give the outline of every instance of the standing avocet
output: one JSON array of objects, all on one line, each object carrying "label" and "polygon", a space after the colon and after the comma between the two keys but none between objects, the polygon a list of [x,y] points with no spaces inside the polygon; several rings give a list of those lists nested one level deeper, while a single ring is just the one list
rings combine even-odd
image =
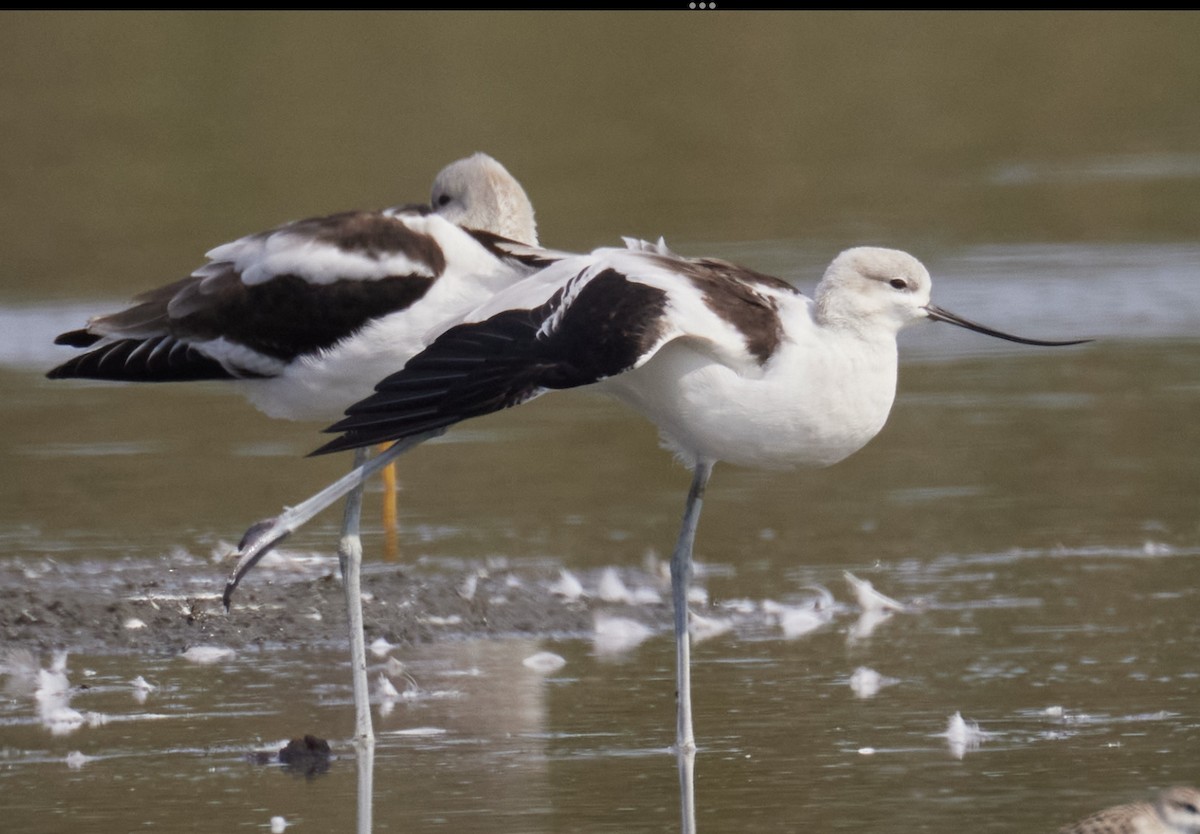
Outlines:
[{"label": "standing avocet", "polygon": [[[556,256],[538,248],[533,208],[521,185],[492,157],[479,153],[446,166],[434,180],[431,206],[408,205],[380,211],[354,211],[301,220],[219,246],[208,253],[209,262],[180,281],[144,293],[126,310],[91,318],[86,327],[60,335],[56,343],[89,349],[48,372],[50,378],[81,378],[145,382],[228,379],[267,415],[290,419],[336,420],[348,405],[372,392],[374,383],[419,351],[433,335],[461,318],[498,291],[535,272]],[[339,555],[349,600],[358,596],[358,496],[349,499]],[[363,650],[354,648],[358,735],[371,735]],[[351,622],[352,644],[362,643],[362,625]]]},{"label": "standing avocet", "polygon": [[829,265],[812,301],[785,281],[722,261],[677,257],[660,242],[565,259],[495,296],[377,385],[376,393],[348,409],[346,418],[328,429],[343,435],[320,448],[318,454],[398,440],[392,449],[305,502],[253,527],[242,542],[241,559],[226,588],[227,596],[241,577],[271,546],[358,483],[385,460],[467,418],[517,405],[551,390],[594,385],[630,405],[658,426],[665,443],[694,473],[671,566],[678,692],[677,750],[693,751],[687,600],[694,539],[704,491],[716,461],[773,469],[832,465],[861,448],[883,427],[894,399],[897,377],[897,332],[922,319],[946,322],[991,336],[1033,345],[1066,345],[1080,342],[1025,339],[978,325],[930,303],[930,274],[916,258],[898,250],[862,247],[844,251]]}]

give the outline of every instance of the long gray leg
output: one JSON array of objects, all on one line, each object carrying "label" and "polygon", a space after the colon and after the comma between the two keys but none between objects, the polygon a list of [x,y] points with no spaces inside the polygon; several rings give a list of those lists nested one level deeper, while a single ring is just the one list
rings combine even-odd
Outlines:
[{"label": "long gray leg", "polygon": [[[356,742],[374,742],[367,677],[360,576],[361,572],[362,546],[359,534],[363,485],[360,483],[347,494],[338,554],[346,599],[350,635],[352,684],[356,715],[355,734]],[[354,468],[359,469],[366,461],[367,449],[355,449]]]},{"label": "long gray leg", "polygon": [[694,770],[695,748],[676,751],[680,785],[681,815],[681,834],[696,834],[695,813]]},{"label": "long gray leg", "polygon": [[372,834],[373,787],[374,747],[374,738],[359,738],[355,745],[358,781],[357,788],[357,821],[356,834]]},{"label": "long gray leg", "polygon": [[278,516],[260,521],[250,527],[243,536],[237,552],[238,562],[228,578],[222,600],[227,610],[231,607],[232,594],[242,579],[264,555],[287,536],[320,512],[354,489],[359,489],[366,478],[416,445],[443,433],[446,429],[437,429],[398,441],[387,450],[354,469],[345,476],[294,507],[288,508]]},{"label": "long gray leg", "polygon": [[677,543],[671,559],[671,571],[675,637],[677,650],[677,733],[676,748],[680,753],[694,751],[695,747],[692,720],[690,676],[690,642],[688,624],[687,596],[692,574],[693,547],[705,489],[713,468],[712,462],[699,461],[695,467]]}]

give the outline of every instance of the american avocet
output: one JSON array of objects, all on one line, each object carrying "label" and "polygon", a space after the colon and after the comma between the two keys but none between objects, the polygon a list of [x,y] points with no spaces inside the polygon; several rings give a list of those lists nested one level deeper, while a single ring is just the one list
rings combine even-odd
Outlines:
[{"label": "american avocet", "polygon": [[658,425],[665,444],[694,474],[671,563],[678,692],[677,750],[693,751],[687,601],[694,540],[704,491],[716,461],[773,469],[832,465],[861,448],[884,426],[897,388],[897,331],[918,320],[942,321],[1010,341],[1038,345],[1078,344],[1027,339],[976,324],[931,304],[928,270],[910,254],[890,249],[860,247],[842,252],[828,267],[812,301],[786,282],[724,261],[678,257],[660,244],[633,243],[628,250],[606,249],[560,261],[492,298],[377,385],[376,393],[347,410],[347,417],[328,430],[343,433],[316,453],[357,448],[384,441],[399,441],[390,450],[307,501],[255,526],[245,537],[227,593],[266,550],[357,483],[383,461],[465,419],[519,404],[551,390],[593,385],[618,397]]},{"label": "american avocet", "polygon": [[381,211],[353,211],[296,221],[219,246],[206,253],[209,262],[182,280],[144,293],[126,310],[91,318],[85,328],[61,334],[55,343],[89,349],[49,371],[48,377],[154,382],[220,379],[234,381],[257,407],[270,416],[294,420],[336,420],[348,405],[370,394],[376,382],[425,345],[430,331],[471,311],[492,294],[547,264],[537,240],[533,209],[522,187],[497,160],[480,153],[450,164],[435,177],[431,206],[407,205]]},{"label": "american avocet", "polygon": [[[435,178],[430,206],[408,205],[380,211],[354,211],[302,220],[218,246],[207,254],[209,262],[184,279],[140,295],[129,309],[92,318],[84,328],[59,335],[55,343],[89,349],[50,371],[47,376],[147,382],[228,379],[267,415],[290,419],[336,420],[348,405],[372,392],[374,383],[413,356],[437,330],[456,322],[494,293],[545,266],[555,255],[538,248],[533,208],[521,185],[492,157],[479,153],[446,166]],[[358,495],[357,491],[348,501],[339,554],[348,595],[358,595]],[[355,676],[360,735],[370,733],[364,674]],[[350,623],[356,670],[365,666],[361,626]]]},{"label": "american avocet", "polygon": [[1060,829],[1060,834],[1200,834],[1200,790],[1190,787],[1172,787],[1160,792],[1153,802],[1140,802],[1108,808]]}]

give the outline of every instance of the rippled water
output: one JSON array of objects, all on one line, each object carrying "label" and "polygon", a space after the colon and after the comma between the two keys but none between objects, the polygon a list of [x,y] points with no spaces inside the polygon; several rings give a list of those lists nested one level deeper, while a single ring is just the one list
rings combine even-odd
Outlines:
[{"label": "rippled water", "polygon": [[[194,267],[212,244],[301,215],[419,199],[442,164],[478,148],[497,154],[530,189],[547,244],[576,249],[663,233],[680,252],[728,257],[811,288],[836,250],[860,242],[908,247],[931,267],[937,303],[973,319],[1036,337],[1095,337],[1094,345],[1060,350],[1025,349],[937,326],[903,334],[900,392],[887,427],[866,449],[831,470],[778,474],[717,467],[699,533],[700,582],[730,629],[694,648],[697,819],[701,831],[1047,831],[1101,807],[1200,779],[1200,519],[1200,246],[1193,208],[1200,203],[1200,17],[1128,13],[1109,15],[280,15],[5,15],[0,33],[4,266],[0,289],[0,559],[25,567],[25,591],[122,593],[112,564],[204,563],[255,520],[307,495],[345,470],[344,459],[305,459],[320,426],[271,422],[220,385],[142,387],[45,381],[41,374],[63,355],[52,336]],[[70,718],[45,726],[29,686],[0,697],[0,779],[5,831],[264,830],[277,815],[300,831],[349,830],[360,817],[347,667],[337,650],[244,651],[212,666],[192,663],[164,654],[69,654]],[[372,830],[661,831],[678,827],[671,637],[663,633],[611,655],[584,633],[394,647],[409,676],[387,669],[402,696],[377,718]],[[653,429],[611,403],[574,391],[466,425],[404,459],[401,510],[403,559],[455,575],[498,560],[588,570],[637,567],[670,547],[689,478],[658,448]],[[336,753],[327,773],[308,778],[253,758],[307,732],[330,739]],[[798,605],[825,586],[840,603],[832,622],[791,639],[763,605]],[[868,629],[841,574],[849,569],[915,609]],[[328,555],[339,518],[329,512],[289,542],[296,551]],[[978,745],[957,751],[944,734],[955,712],[981,729]],[[896,681],[867,698],[850,687],[860,666]],[[562,669],[537,673],[522,661],[540,650],[563,656]],[[369,504],[367,553],[383,541]],[[140,703],[130,682],[140,675],[155,687]]]},{"label": "rippled water", "polygon": [[[700,749],[695,779],[700,829],[776,830],[804,825],[824,830],[1047,830],[1088,807],[1076,796],[1127,792],[1129,783],[1162,784],[1194,774],[1200,671],[1196,668],[1195,588],[1180,588],[1180,576],[1198,552],[1148,548],[1055,550],[919,557],[869,571],[876,584],[920,609],[897,615],[866,637],[855,636],[857,613],[848,609],[829,626],[794,641],[771,629],[735,630],[696,646],[694,679]],[[598,656],[587,639],[472,641],[396,650],[413,682],[408,695],[377,714],[374,808],[375,830],[424,829],[556,831],[567,829],[653,831],[675,826],[675,761],[666,749],[673,723],[673,652],[669,635],[661,635],[620,656]],[[104,721],[55,738],[33,721],[29,701],[17,698],[0,713],[7,819],[22,831],[86,822],[96,830],[128,830],[146,825],[184,831],[264,825],[275,814],[311,830],[348,830],[356,793],[353,749],[333,736],[336,756],[326,774],[309,779],[249,758],[304,732],[346,733],[351,709],[342,654],[249,652],[215,666],[195,666],[179,658],[71,657],[75,707]],[[801,583],[824,581],[848,604],[838,565],[812,564],[790,570],[782,596],[795,595]],[[942,734],[955,711],[986,733],[977,748],[956,751]],[[855,669],[865,666],[896,680],[873,697],[857,697],[848,682]],[[557,652],[567,663],[547,675],[521,664],[540,649]],[[140,674],[157,687],[139,704],[128,681]],[[89,758],[73,766],[66,757],[76,749]]]}]

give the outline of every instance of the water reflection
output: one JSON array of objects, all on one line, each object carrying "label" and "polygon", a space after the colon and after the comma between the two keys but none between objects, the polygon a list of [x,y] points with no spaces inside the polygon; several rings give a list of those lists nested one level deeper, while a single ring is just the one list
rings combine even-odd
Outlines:
[{"label": "water reflection", "polygon": [[680,793],[681,823],[680,829],[683,834],[696,834],[695,772],[694,774],[696,751],[693,747],[684,749],[676,749],[675,753],[679,775]]},{"label": "water reflection", "polygon": [[375,740],[373,736],[356,736],[354,741],[355,753],[355,764],[357,776],[356,811],[356,834],[371,834],[373,826],[374,778],[375,754]]},{"label": "water reflection", "polygon": [[[839,613],[829,627],[792,640],[760,618],[694,646],[698,755],[684,758],[668,752],[674,709],[671,639],[665,630],[617,656],[599,657],[588,639],[451,641],[418,648],[395,646],[370,670],[417,686],[379,718],[379,740],[372,754],[350,744],[351,700],[343,653],[243,652],[225,664],[197,665],[175,657],[69,655],[70,708],[108,718],[59,736],[42,723],[31,693],[0,704],[6,813],[17,830],[37,830],[40,816],[63,803],[105,832],[155,824],[174,830],[195,830],[195,803],[213,799],[205,823],[227,828],[280,815],[291,823],[337,830],[354,808],[360,832],[402,819],[417,829],[453,824],[462,831],[672,830],[691,819],[697,829],[816,827],[834,831],[884,825],[932,830],[1042,830],[1044,819],[1067,821],[1080,796],[1134,790],[1129,774],[1154,785],[1189,779],[1200,689],[1196,668],[1195,589],[1177,580],[1197,551],[1167,555],[1095,548],[944,556],[854,571],[897,600],[927,599],[919,614],[899,614],[867,642],[846,643],[859,612],[842,589]],[[308,784],[247,761],[247,754],[308,731],[332,739],[335,754],[329,772]],[[801,601],[813,581],[841,589],[841,565],[813,563],[785,582]],[[861,666],[893,680],[866,699],[846,685]],[[156,801],[129,805],[113,787],[133,783]],[[531,668],[524,660],[546,651],[565,661],[553,671]],[[708,592],[721,599],[735,576],[720,574],[708,578]],[[139,706],[131,681],[139,675],[156,686]],[[46,652],[32,666],[53,673],[56,659]]]}]

